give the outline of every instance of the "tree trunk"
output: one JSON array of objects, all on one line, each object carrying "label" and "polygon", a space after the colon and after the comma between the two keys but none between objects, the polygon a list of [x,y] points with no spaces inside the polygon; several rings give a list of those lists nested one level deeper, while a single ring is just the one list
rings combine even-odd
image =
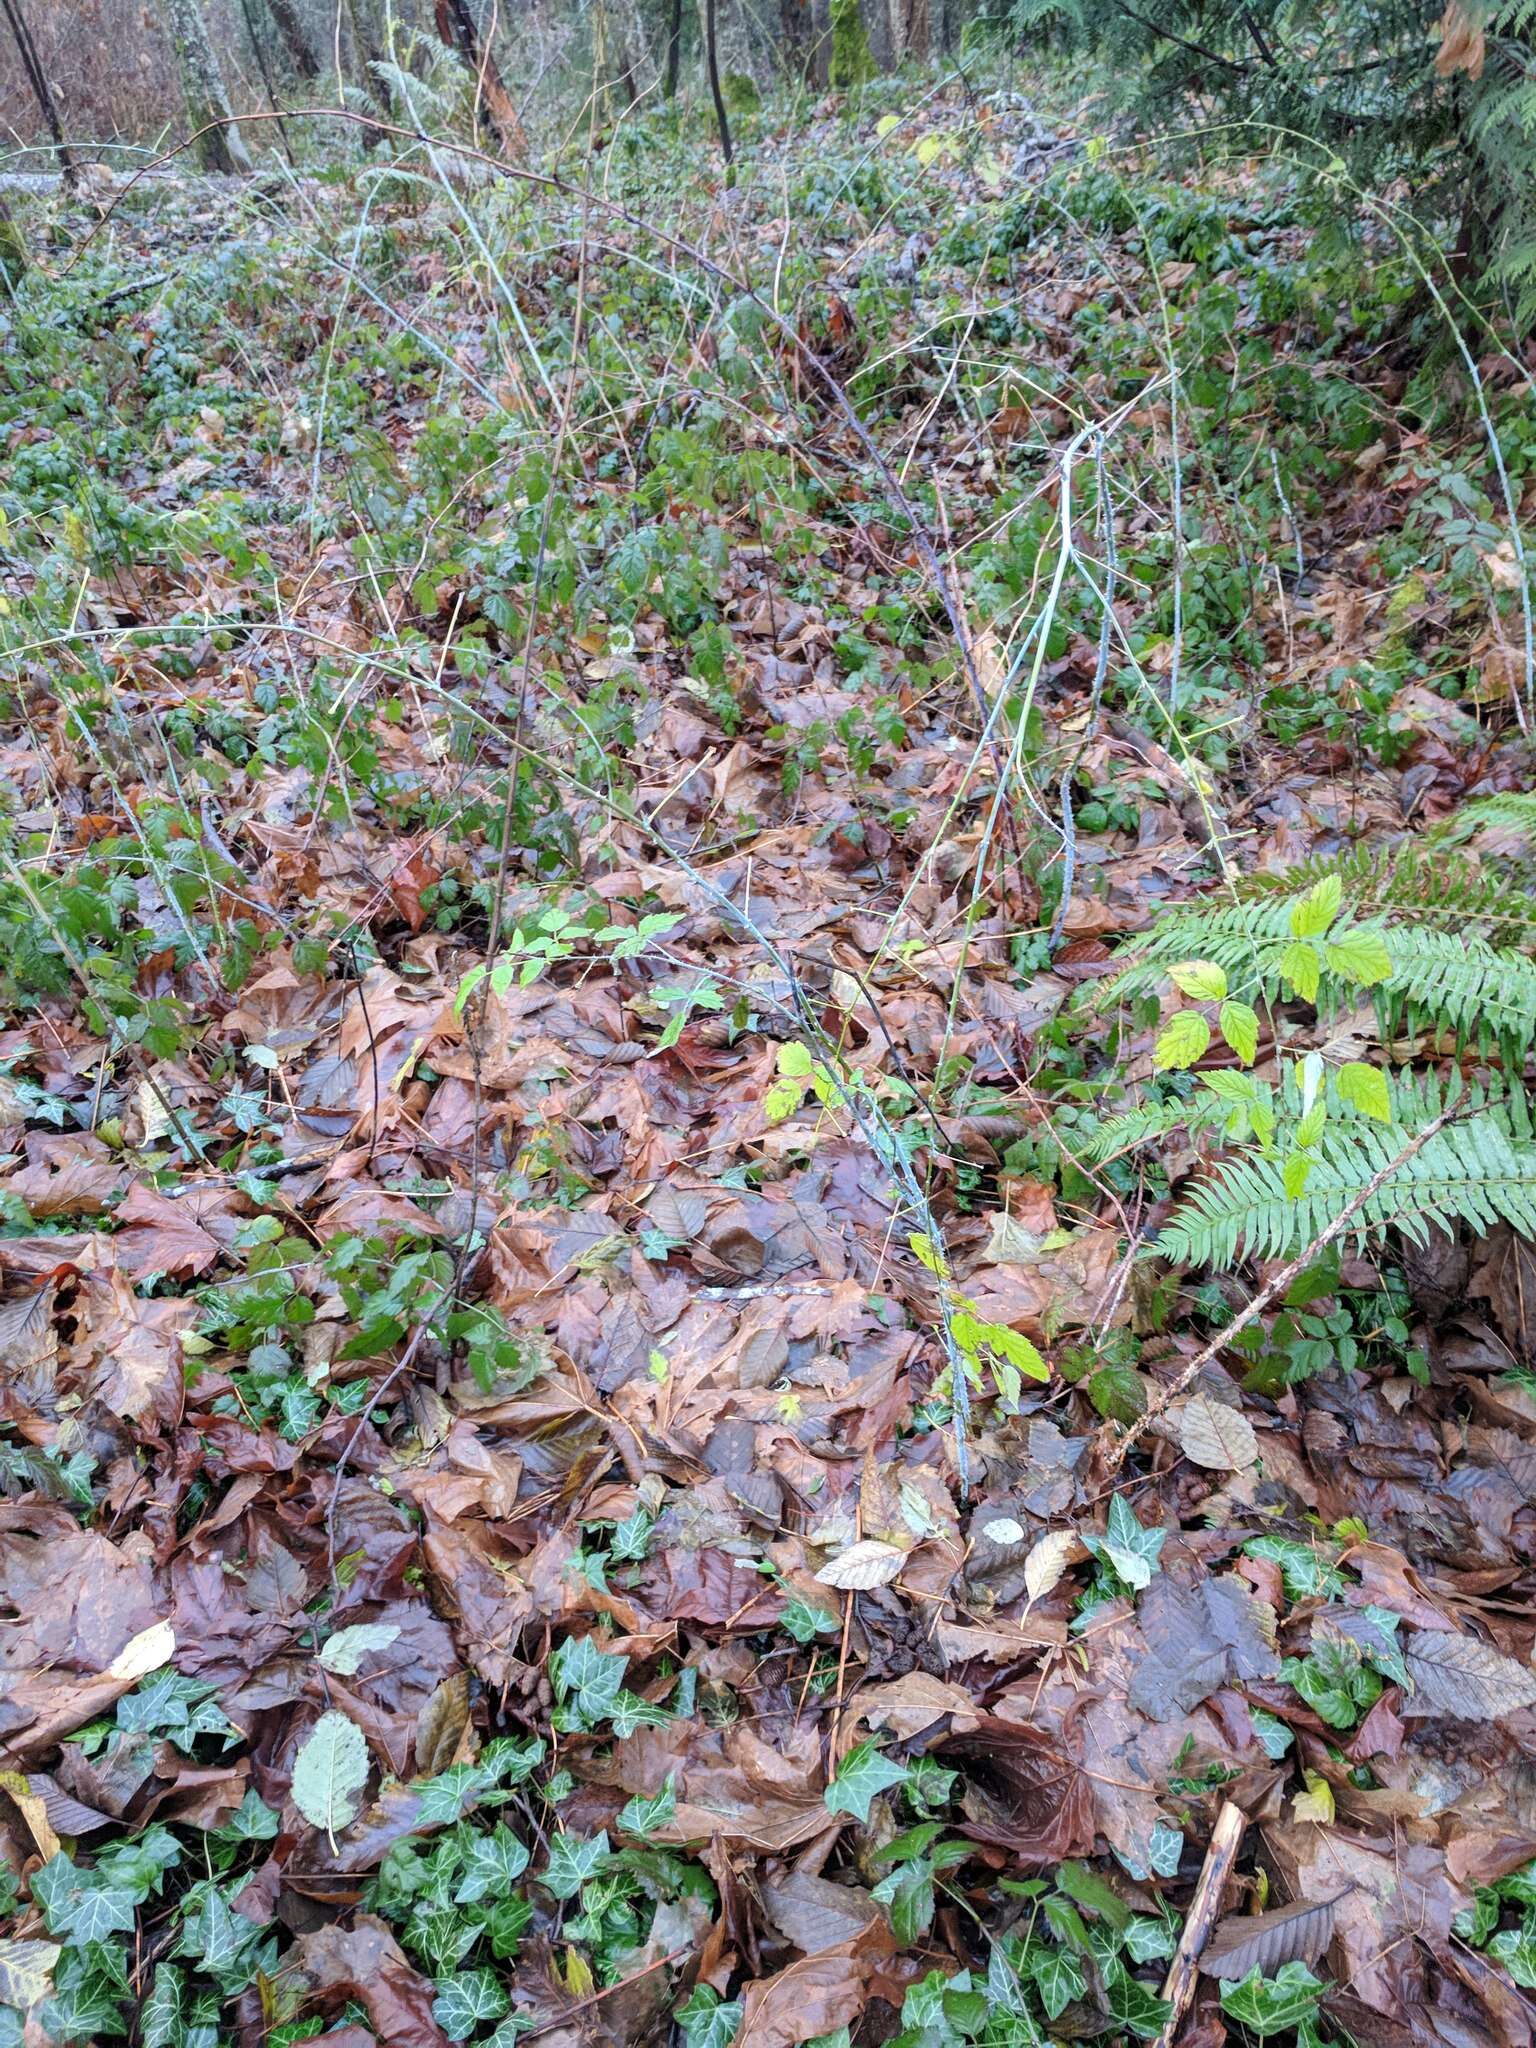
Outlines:
[{"label": "tree trunk", "polygon": [[704,36],[707,74],[722,146],[723,157],[729,173],[733,164],[733,149],[726,107],[722,92],[718,65],[716,0],[704,0]]},{"label": "tree trunk", "polygon": [[[347,0],[347,15],[351,31],[350,64],[363,95],[374,112],[388,119],[393,111],[389,92],[375,68],[387,58],[382,30],[371,0]],[[377,136],[369,138],[370,144],[377,140]]]},{"label": "tree trunk", "polygon": [[894,0],[867,0],[861,11],[867,43],[874,66],[880,74],[889,74],[900,61],[900,50],[895,43],[894,34],[899,7]]},{"label": "tree trunk", "polygon": [[21,0],[0,0],[30,85],[53,143],[66,185],[73,182],[76,167],[65,142],[61,118],[21,9]]},{"label": "tree trunk", "polygon": [[320,61],[311,42],[305,25],[293,0],[268,0],[268,5],[295,76],[311,81],[320,75]]},{"label": "tree trunk", "polygon": [[504,155],[519,156],[526,154],[526,143],[518,113],[506,89],[488,45],[483,46],[468,0],[436,0],[435,17],[439,37],[445,45],[455,49],[476,80],[476,117]]},{"label": "tree trunk", "polygon": [[197,137],[194,147],[196,160],[204,170],[222,173],[249,173],[253,165],[238,127],[233,125],[227,91],[202,16],[200,0],[162,0],[162,9],[176,57],[186,111],[192,134]]},{"label": "tree trunk", "polygon": [[676,95],[679,78],[683,13],[682,0],[671,0],[671,12],[668,35],[664,91],[666,100],[671,101]]},{"label": "tree trunk", "polygon": [[931,51],[931,26],[929,0],[890,0],[890,27],[895,60],[898,64],[909,56],[925,62]]},{"label": "tree trunk", "polygon": [[781,63],[785,73],[810,84],[814,84],[813,46],[814,42],[814,11],[810,0],[780,0]]}]

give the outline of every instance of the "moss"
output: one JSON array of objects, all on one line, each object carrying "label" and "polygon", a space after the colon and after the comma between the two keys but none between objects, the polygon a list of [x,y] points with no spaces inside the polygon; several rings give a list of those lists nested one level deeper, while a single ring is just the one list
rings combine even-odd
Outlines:
[{"label": "moss", "polygon": [[14,287],[28,267],[29,261],[24,240],[19,229],[2,202],[0,202],[0,281],[9,287]]},{"label": "moss", "polygon": [[834,90],[847,90],[861,85],[874,75],[874,66],[859,0],[830,0],[829,16],[831,36],[829,82]]}]

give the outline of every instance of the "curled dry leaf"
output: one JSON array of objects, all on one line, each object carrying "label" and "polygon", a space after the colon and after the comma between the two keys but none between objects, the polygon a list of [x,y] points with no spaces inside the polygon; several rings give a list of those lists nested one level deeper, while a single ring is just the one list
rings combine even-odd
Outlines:
[{"label": "curled dry leaf", "polygon": [[1451,0],[1438,24],[1441,39],[1435,62],[1436,74],[1446,79],[1460,69],[1474,81],[1481,78],[1486,56],[1486,40],[1483,22],[1458,0]]},{"label": "curled dry leaf", "polygon": [[908,1553],[893,1545],[874,1539],[864,1539],[854,1544],[824,1565],[815,1575],[818,1582],[844,1591],[867,1591],[890,1584],[898,1576]]},{"label": "curled dry leaf", "polygon": [[1473,1636],[1421,1630],[1414,1633],[1405,1647],[1405,1664],[1414,1689],[1398,1710],[1405,1719],[1439,1714],[1454,1719],[1491,1721],[1536,1705],[1536,1673]]},{"label": "curled dry leaf", "polygon": [[1025,1561],[1025,1582],[1028,1601],[1031,1605],[1050,1591],[1059,1583],[1068,1566],[1081,1551],[1079,1540],[1072,1531],[1051,1531],[1042,1536],[1033,1547]]},{"label": "curled dry leaf", "polygon": [[1198,1966],[1207,1974],[1223,1980],[1240,1980],[1256,1969],[1265,1977],[1271,1977],[1290,1960],[1314,1963],[1328,1945],[1333,1933],[1336,1899],[1318,1901],[1303,1900],[1286,1907],[1253,1915],[1234,1915],[1221,1922],[1213,1932]]},{"label": "curled dry leaf", "polygon": [[1204,1393],[1196,1393],[1186,1402],[1180,1416],[1179,1441],[1186,1458],[1207,1469],[1242,1470],[1256,1462],[1258,1454],[1257,1438],[1249,1421],[1238,1409],[1227,1406]]},{"label": "curled dry leaf", "polygon": [[161,1620],[141,1631],[131,1638],[111,1661],[105,1676],[126,1685],[131,1685],[170,1662],[176,1646],[175,1631],[170,1621]]}]

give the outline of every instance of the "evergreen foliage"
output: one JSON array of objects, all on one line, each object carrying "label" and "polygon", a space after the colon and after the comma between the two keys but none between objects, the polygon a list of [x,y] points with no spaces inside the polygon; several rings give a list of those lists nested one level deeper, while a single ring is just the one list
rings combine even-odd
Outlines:
[{"label": "evergreen foliage", "polygon": [[1323,146],[1358,182],[1378,188],[1397,176],[1411,177],[1414,209],[1454,243],[1460,271],[1506,293],[1522,327],[1536,320],[1536,0],[1489,6],[1478,0],[1327,0],[1320,6],[1268,0],[1232,7],[1201,0],[1170,0],[1153,8],[1117,0],[1018,0],[1024,30],[1050,25],[1100,60],[1124,107],[1151,129],[1236,122],[1261,124]]}]

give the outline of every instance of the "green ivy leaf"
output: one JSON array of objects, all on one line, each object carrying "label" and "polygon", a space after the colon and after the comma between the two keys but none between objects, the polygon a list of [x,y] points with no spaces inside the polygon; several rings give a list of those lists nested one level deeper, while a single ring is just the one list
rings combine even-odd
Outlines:
[{"label": "green ivy leaf", "polygon": [[1457,1938],[1481,1949],[1498,1927],[1502,1908],[1498,1890],[1491,1887],[1477,1887],[1474,1892],[1473,1905],[1457,1913],[1452,1920],[1452,1932]]},{"label": "green ivy leaf", "polygon": [[603,1652],[590,1636],[567,1638],[550,1661],[550,1670],[561,1712],[556,1724],[568,1730],[589,1730],[608,1718],[622,1689],[629,1662],[627,1656]]},{"label": "green ivy leaf", "polygon": [[660,1791],[649,1798],[639,1795],[632,1797],[618,1813],[616,1825],[621,1832],[647,1839],[674,1818],[676,1811],[675,1774],[670,1774]]},{"label": "green ivy leaf", "polygon": [[1487,1955],[1502,1966],[1517,1985],[1527,1989],[1536,1989],[1536,1930],[1528,1918],[1519,1928],[1506,1930],[1494,1934],[1487,1947]]},{"label": "green ivy leaf", "polygon": [[1171,1018],[1154,1045],[1152,1058],[1154,1069],[1161,1071],[1190,1068],[1201,1058],[1210,1044],[1211,1030],[1204,1016],[1196,1010],[1180,1010]]},{"label": "green ivy leaf", "polygon": [[865,1740],[846,1754],[824,1792],[824,1803],[833,1815],[847,1813],[863,1824],[868,1821],[871,1802],[880,1792],[904,1783],[909,1775],[908,1767],[883,1755],[873,1740]]},{"label": "green ivy leaf", "polygon": [[529,1850],[505,1823],[499,1823],[491,1833],[475,1836],[467,1848],[463,1876],[454,1895],[457,1904],[470,1904],[489,1896],[504,1896],[529,1867]]},{"label": "green ivy leaf", "polygon": [[1270,1980],[1263,1977],[1257,1967],[1239,1982],[1221,1983],[1221,2004],[1226,2014],[1261,2039],[1290,2030],[1311,2013],[1324,1987],[1303,1962],[1295,1960],[1286,1963]]},{"label": "green ivy leaf", "polygon": [[1086,1980],[1080,1961],[1067,1950],[1055,1947],[1041,1947],[1031,1956],[1030,1969],[1048,2020],[1056,2021],[1068,2006],[1086,1994]]},{"label": "green ivy leaf", "polygon": [[549,1862],[537,1881],[557,1899],[569,1899],[607,1863],[612,1852],[606,1831],[587,1837],[558,1833],[551,1842]]},{"label": "green ivy leaf", "polygon": [[730,2048],[740,2027],[744,2008],[740,2000],[724,2001],[709,1985],[698,1985],[675,2015],[686,2048]]},{"label": "green ivy leaf", "polygon": [[1164,1921],[1137,1914],[1130,1919],[1124,1930],[1124,1950],[1133,1962],[1140,1964],[1172,1958],[1176,1944],[1174,1932]]},{"label": "green ivy leaf", "polygon": [[1243,1546],[1244,1554],[1255,1559],[1273,1562],[1280,1567],[1285,1595],[1293,1601],[1321,1596],[1332,1597],[1345,1592],[1346,1580],[1330,1559],[1311,1544],[1291,1538],[1263,1535],[1252,1539]]},{"label": "green ivy leaf", "polygon": [[465,2041],[482,2024],[500,2019],[508,2009],[508,1996],[494,1973],[488,1969],[478,1969],[438,1979],[432,2009],[434,2017],[451,2042]]},{"label": "green ivy leaf", "polygon": [[2,1938],[0,1942],[0,2003],[26,2010],[46,1995],[50,1987],[53,1970],[62,1952],[60,1944],[34,1939]]},{"label": "green ivy leaf", "polygon": [[1152,2039],[1160,2034],[1171,2014],[1172,2006],[1140,1982],[1123,1966],[1117,1971],[1106,1972],[1105,1981],[1106,2002],[1111,2015],[1124,2030],[1145,2039]]},{"label": "green ivy leaf", "polygon": [[1117,1495],[1110,1503],[1105,1536],[1084,1534],[1081,1539],[1094,1554],[1113,1568],[1124,1583],[1135,1590],[1144,1589],[1159,1568],[1159,1555],[1167,1536],[1166,1529],[1145,1527],[1122,1496]]}]

